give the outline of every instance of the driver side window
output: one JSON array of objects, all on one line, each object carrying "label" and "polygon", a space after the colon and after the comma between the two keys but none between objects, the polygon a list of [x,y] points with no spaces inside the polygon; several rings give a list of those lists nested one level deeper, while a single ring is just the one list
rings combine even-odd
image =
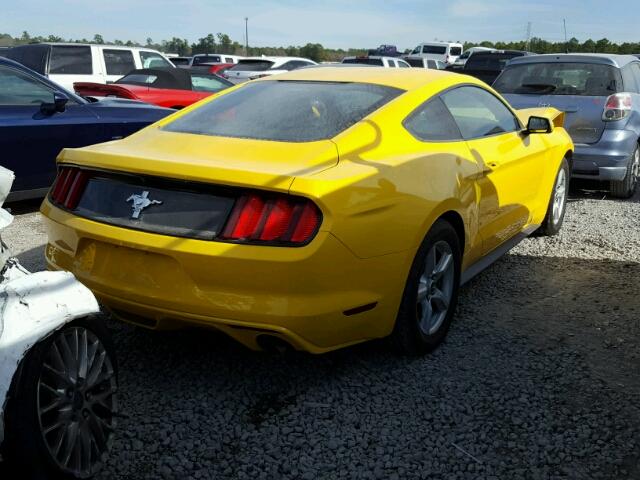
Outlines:
[{"label": "driver side window", "polygon": [[453,117],[465,140],[480,138],[500,134],[512,132],[520,130],[520,124],[512,112],[496,97],[491,93],[479,87],[471,86],[463,86],[442,94],[441,98]]},{"label": "driver side window", "polygon": [[53,90],[27,75],[17,70],[7,67],[0,67],[0,106],[22,106],[27,105],[38,106],[44,102],[48,103],[53,102]]}]

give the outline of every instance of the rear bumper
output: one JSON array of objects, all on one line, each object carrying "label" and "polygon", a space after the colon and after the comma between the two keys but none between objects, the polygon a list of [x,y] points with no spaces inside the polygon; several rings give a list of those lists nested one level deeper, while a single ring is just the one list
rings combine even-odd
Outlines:
[{"label": "rear bumper", "polygon": [[[101,302],[119,317],[148,328],[175,328],[183,324],[198,324],[218,329],[253,349],[259,349],[258,338],[262,335],[275,336],[287,342],[297,349],[320,353],[369,339],[382,337],[391,333],[411,258],[407,252],[363,260],[358,258],[330,233],[321,231],[309,245],[299,248],[286,248],[227,244],[218,242],[184,239],[124,229],[73,216],[52,206],[45,200],[42,210],[45,217],[49,241],[45,253],[49,269],[69,270],[94,292]],[[355,314],[349,311],[366,305],[370,308]]]},{"label": "rear bumper", "polygon": [[638,143],[638,138],[635,132],[628,130],[604,130],[601,138],[596,144],[575,144],[575,151],[573,157],[573,166],[572,177],[577,178],[607,181],[620,181],[625,177],[628,164],[633,153]]}]

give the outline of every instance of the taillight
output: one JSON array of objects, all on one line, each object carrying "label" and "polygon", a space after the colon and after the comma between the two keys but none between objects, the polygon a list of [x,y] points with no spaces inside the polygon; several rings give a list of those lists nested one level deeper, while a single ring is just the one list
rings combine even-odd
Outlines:
[{"label": "taillight", "polygon": [[78,204],[90,177],[89,173],[76,167],[62,167],[59,171],[51,191],[51,198],[54,204],[70,210],[76,208]]},{"label": "taillight", "polygon": [[628,116],[632,108],[632,96],[628,93],[618,93],[608,96],[602,116],[602,121],[614,121],[623,119]]},{"label": "taillight", "polygon": [[246,243],[263,243],[272,244],[299,245],[308,243],[315,235],[321,222],[321,215],[317,206],[309,200],[303,198],[286,195],[272,196],[264,196],[254,193],[242,196],[237,200],[225,227],[219,238],[223,240],[236,241]]}]

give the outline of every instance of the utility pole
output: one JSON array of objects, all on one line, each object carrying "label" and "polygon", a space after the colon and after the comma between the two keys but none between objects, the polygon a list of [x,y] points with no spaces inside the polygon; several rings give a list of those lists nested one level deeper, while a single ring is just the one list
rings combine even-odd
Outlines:
[{"label": "utility pole", "polygon": [[245,56],[248,56],[248,17],[245,17]]},{"label": "utility pole", "polygon": [[529,51],[530,51],[530,46],[531,34],[532,24],[530,21],[527,23],[526,40],[526,50]]},{"label": "utility pole", "polygon": [[563,19],[564,35],[565,41],[565,45],[566,53],[569,53],[568,50],[567,30],[566,29],[566,19]]}]

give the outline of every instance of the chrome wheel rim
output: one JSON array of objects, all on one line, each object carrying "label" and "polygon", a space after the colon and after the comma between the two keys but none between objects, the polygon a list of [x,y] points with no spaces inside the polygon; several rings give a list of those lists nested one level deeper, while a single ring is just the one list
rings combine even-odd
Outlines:
[{"label": "chrome wheel rim", "polygon": [[455,271],[453,253],[449,244],[443,240],[434,244],[427,253],[423,272],[419,279],[417,297],[417,315],[419,328],[424,335],[433,335],[442,326],[450,307],[454,289]]},{"label": "chrome wheel rim", "polygon": [[94,333],[82,327],[68,328],[57,334],[44,358],[37,389],[37,405],[41,434],[52,459],[61,471],[82,478],[90,477],[99,469],[105,455],[111,447],[117,409],[115,394],[117,387],[113,365],[104,345]]},{"label": "chrome wheel rim", "polygon": [[560,221],[565,207],[567,183],[566,174],[565,170],[561,169],[558,174],[558,175],[554,192],[554,197],[552,209],[552,215],[553,223],[556,224]]},{"label": "chrome wheel rim", "polygon": [[632,188],[635,188],[637,182],[640,175],[640,148],[637,148],[634,154],[633,162],[631,168],[631,184]]}]

